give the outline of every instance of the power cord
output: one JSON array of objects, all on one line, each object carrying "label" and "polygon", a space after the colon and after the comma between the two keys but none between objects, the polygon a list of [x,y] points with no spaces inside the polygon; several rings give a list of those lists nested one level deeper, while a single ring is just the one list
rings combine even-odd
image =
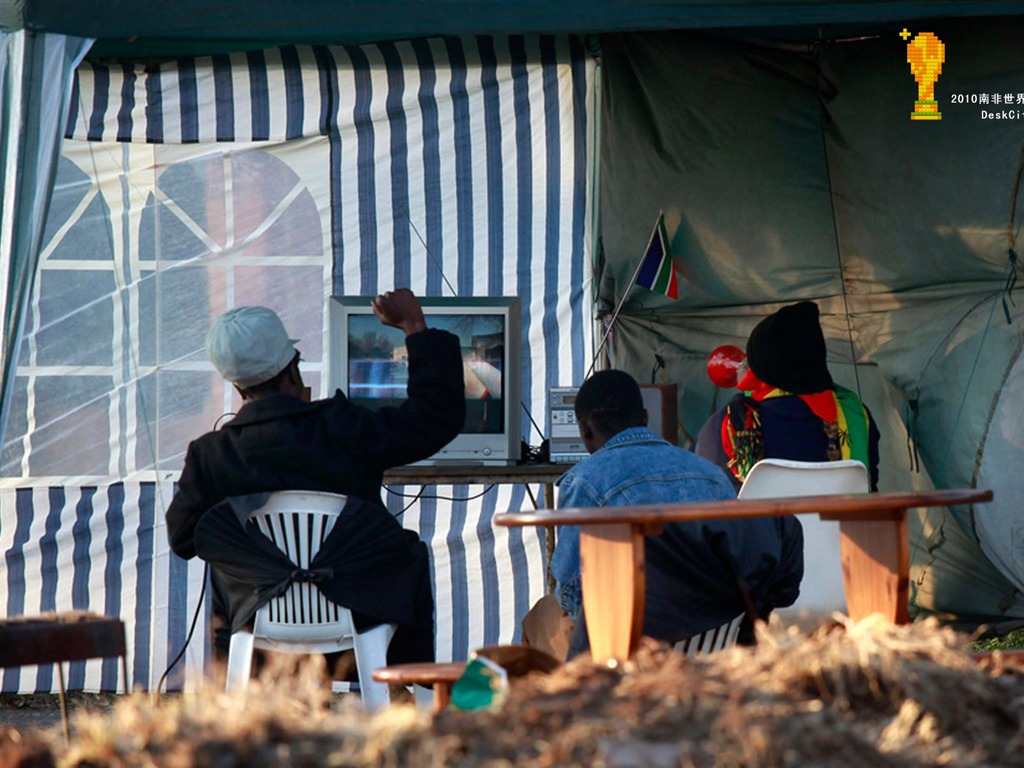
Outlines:
[{"label": "power cord", "polygon": [[391,494],[403,498],[409,498],[413,500],[409,504],[393,517],[398,517],[406,511],[417,501],[423,499],[434,499],[461,502],[474,500],[487,494],[496,484],[490,483],[479,493],[464,497],[458,497],[435,494],[423,494],[423,487],[415,494],[407,494],[398,492],[393,490],[387,485],[383,486],[386,491]]},{"label": "power cord", "polygon": [[[396,519],[400,517],[414,504],[422,497],[423,487],[421,486],[420,491],[411,497],[411,501],[392,517]],[[385,485],[384,488],[393,495],[405,498],[410,498],[409,494],[404,494],[393,491]]]},{"label": "power cord", "polygon": [[532,414],[526,406],[524,401],[520,401],[521,405],[533,427],[537,432],[542,439],[544,439],[544,433],[539,426],[533,417]]},{"label": "power cord", "polygon": [[220,426],[222,421],[227,418],[232,418],[238,415],[234,412],[227,412],[220,415],[215,421],[213,426],[212,431],[217,431]]},{"label": "power cord", "polygon": [[204,562],[203,582],[196,609],[191,625],[183,646],[179,652],[171,662],[161,676],[156,687],[156,696],[159,701],[160,691],[162,686],[171,671],[181,659],[190,643],[196,627],[200,613],[203,610],[206,587],[209,574],[209,564]]}]

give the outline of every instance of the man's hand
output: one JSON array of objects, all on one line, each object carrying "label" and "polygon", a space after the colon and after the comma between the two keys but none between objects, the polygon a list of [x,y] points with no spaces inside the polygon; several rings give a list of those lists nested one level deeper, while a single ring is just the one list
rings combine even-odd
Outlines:
[{"label": "man's hand", "polygon": [[412,292],[404,287],[377,296],[371,303],[372,309],[382,324],[399,328],[407,335],[423,330],[427,327],[420,304]]}]

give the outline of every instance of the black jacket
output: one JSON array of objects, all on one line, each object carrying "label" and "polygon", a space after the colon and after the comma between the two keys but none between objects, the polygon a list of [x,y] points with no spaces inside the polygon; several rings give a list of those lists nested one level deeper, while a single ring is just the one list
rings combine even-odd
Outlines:
[{"label": "black jacket", "polygon": [[407,337],[409,360],[408,398],[401,406],[374,411],[352,404],[340,390],[331,398],[307,403],[285,395],[272,396],[244,404],[235,418],[218,431],[207,433],[190,443],[176,493],[165,515],[172,551],[188,560],[196,555],[193,539],[196,524],[203,513],[228,497],[281,490],[316,490],[355,496],[368,501],[379,501],[383,470],[427,458],[453,439],[465,423],[464,376],[458,338],[444,331],[429,329]]},{"label": "black jacket", "polygon": [[[186,560],[196,556],[195,530],[202,515],[228,498],[281,490],[311,490],[337,493],[371,502],[360,507],[370,529],[389,533],[394,552],[375,552],[379,566],[360,569],[359,606],[353,606],[345,594],[353,592],[351,583],[327,585],[324,593],[355,611],[358,628],[395,620],[393,594],[403,591],[415,599],[414,624],[399,629],[389,651],[389,662],[432,660],[432,603],[426,547],[410,532],[403,532],[379,502],[383,470],[427,458],[453,439],[465,422],[465,405],[462,361],[458,338],[447,332],[429,328],[406,338],[409,357],[408,399],[400,406],[372,410],[351,404],[340,390],[333,398],[307,403],[283,394],[245,403],[235,418],[218,431],[205,434],[189,444],[177,491],[165,515],[171,549]],[[252,588],[218,571],[214,565],[213,581],[220,598],[218,607],[235,624],[241,590]],[[407,535],[394,537],[394,528]],[[253,607],[245,600],[244,613]]]},{"label": "black jacket", "polygon": [[[350,497],[330,533],[305,571],[296,567],[280,548],[251,522],[253,513],[266,503],[269,493],[230,497],[201,516],[194,535],[198,556],[216,568],[232,632],[242,628],[253,618],[258,608],[270,599],[284,593],[293,582],[314,582],[327,598],[350,609],[359,631],[384,622],[411,626],[415,624],[417,595],[425,587],[429,596],[429,574],[426,547],[412,531],[405,530],[382,506]],[[372,590],[364,588],[368,582],[374,585]]]}]

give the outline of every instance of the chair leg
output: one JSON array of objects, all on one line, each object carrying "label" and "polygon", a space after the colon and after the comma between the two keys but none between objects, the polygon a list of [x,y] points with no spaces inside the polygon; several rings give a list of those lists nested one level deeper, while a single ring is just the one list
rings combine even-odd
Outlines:
[{"label": "chair leg", "polygon": [[412,687],[417,709],[428,712],[433,712],[435,707],[435,694],[432,688],[424,686],[415,683]]},{"label": "chair leg", "polygon": [[246,630],[239,630],[231,635],[229,646],[226,688],[227,692],[244,692],[247,687],[251,673],[252,661],[254,646],[254,635]]},{"label": "chair leg", "polygon": [[387,683],[374,682],[372,675],[374,670],[387,665],[387,649],[396,628],[393,624],[382,624],[363,633],[356,633],[353,640],[363,706],[366,711],[371,712],[390,705],[390,695]]}]

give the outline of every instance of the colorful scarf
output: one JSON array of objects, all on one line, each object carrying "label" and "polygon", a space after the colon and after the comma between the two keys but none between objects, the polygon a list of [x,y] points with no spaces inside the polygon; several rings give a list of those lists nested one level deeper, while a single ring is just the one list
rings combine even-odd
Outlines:
[{"label": "colorful scarf", "polygon": [[869,467],[869,417],[856,393],[837,384],[833,389],[807,394],[795,394],[761,382],[745,378],[741,385],[753,387],[745,394],[736,396],[728,406],[722,426],[722,444],[728,459],[728,468],[742,482],[756,462],[763,458],[763,440],[757,404],[765,400],[789,396],[799,397],[821,421],[828,441],[828,460],[855,459]]}]

